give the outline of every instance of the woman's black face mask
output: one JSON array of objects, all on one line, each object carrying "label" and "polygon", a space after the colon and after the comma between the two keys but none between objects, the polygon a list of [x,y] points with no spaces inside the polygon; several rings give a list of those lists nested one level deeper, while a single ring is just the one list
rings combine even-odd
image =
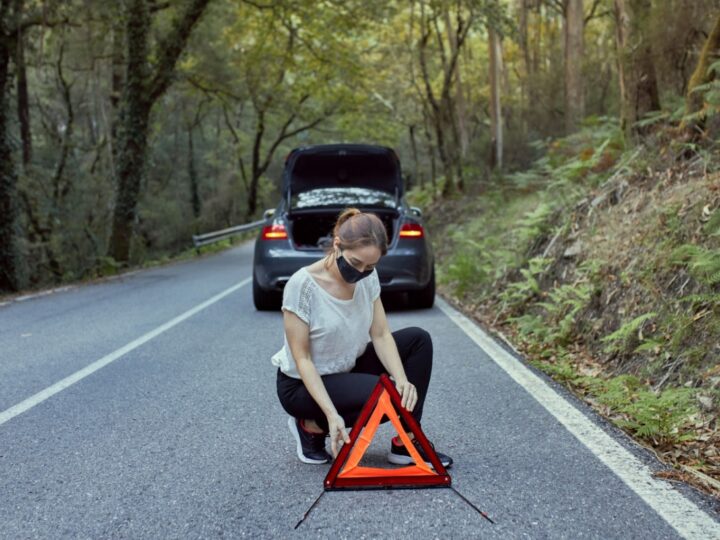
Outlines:
[{"label": "woman's black face mask", "polygon": [[356,269],[345,260],[342,255],[338,255],[336,259],[339,271],[344,280],[349,283],[355,283],[364,278],[368,277],[373,271],[372,269],[362,272]]}]

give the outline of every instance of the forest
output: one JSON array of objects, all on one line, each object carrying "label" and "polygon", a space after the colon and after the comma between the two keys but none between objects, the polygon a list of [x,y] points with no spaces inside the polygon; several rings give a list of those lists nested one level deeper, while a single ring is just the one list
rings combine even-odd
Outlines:
[{"label": "forest", "polygon": [[126,269],[193,253],[192,235],[253,221],[275,203],[284,156],[295,147],[317,143],[364,142],[391,146],[401,158],[409,199],[425,210],[436,246],[441,293],[534,358],[537,366],[588,399],[595,407],[674,464],[677,476],[720,494],[720,439],[715,421],[720,401],[720,159],[717,155],[720,119],[720,0],[121,0],[0,0],[0,294],[105,276]]}]

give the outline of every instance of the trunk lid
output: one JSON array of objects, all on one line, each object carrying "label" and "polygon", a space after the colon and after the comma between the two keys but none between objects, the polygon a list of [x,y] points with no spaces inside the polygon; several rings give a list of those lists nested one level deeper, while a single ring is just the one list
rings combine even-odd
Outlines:
[{"label": "trunk lid", "polygon": [[292,197],[312,190],[326,188],[361,188],[389,193],[397,203],[403,194],[403,185],[399,160],[392,149],[379,146],[352,144],[335,144],[298,148],[292,151],[288,156],[283,174],[283,191],[290,209]]}]

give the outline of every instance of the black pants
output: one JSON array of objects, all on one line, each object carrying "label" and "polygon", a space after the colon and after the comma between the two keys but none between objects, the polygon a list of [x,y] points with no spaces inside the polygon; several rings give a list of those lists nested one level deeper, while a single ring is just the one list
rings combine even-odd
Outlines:
[{"label": "black pants", "polygon": [[[386,372],[375,351],[373,344],[369,343],[366,350],[357,360],[352,372],[322,376],[323,383],[335,407],[344,420],[348,428],[352,426],[377,383],[380,375]],[[418,400],[412,414],[416,421],[420,423],[432,369],[433,346],[429,333],[421,328],[411,327],[391,333],[394,338],[408,379],[417,388]],[[302,380],[290,377],[278,370],[277,375],[277,390],[281,405],[289,415],[297,418],[314,420],[324,431],[328,430],[327,418],[306,388]]]}]

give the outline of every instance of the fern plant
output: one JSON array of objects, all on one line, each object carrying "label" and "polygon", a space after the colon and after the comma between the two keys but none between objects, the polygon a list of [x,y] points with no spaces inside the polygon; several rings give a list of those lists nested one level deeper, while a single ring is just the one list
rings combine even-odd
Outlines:
[{"label": "fern plant", "polygon": [[702,283],[708,286],[713,286],[720,283],[720,250],[716,249],[707,249],[701,246],[690,244],[684,244],[674,250],[671,256],[671,261],[676,264],[685,266],[693,277]]},{"label": "fern plant", "polygon": [[498,295],[505,305],[513,309],[525,303],[531,298],[540,292],[540,286],[537,277],[546,271],[552,259],[537,257],[528,260],[528,267],[520,270],[524,280],[511,283]]},{"label": "fern plant", "polygon": [[632,375],[621,375],[607,380],[584,377],[576,379],[576,383],[580,384],[596,397],[596,400],[622,416],[613,420],[616,424],[641,438],[662,443],[676,443],[693,437],[684,433],[685,426],[689,424],[692,416],[697,410],[694,400],[696,390],[687,388],[669,389],[657,394],[647,389],[639,379]]},{"label": "fern plant", "polygon": [[639,316],[624,324],[616,331],[602,338],[601,342],[607,343],[605,351],[609,353],[616,352],[624,352],[630,339],[638,331],[645,321],[654,317],[658,314],[651,312]]},{"label": "fern plant", "polygon": [[533,210],[526,213],[518,223],[515,232],[516,239],[519,245],[523,246],[527,246],[539,236],[547,232],[550,228],[549,218],[554,211],[554,207],[550,203],[542,202]]},{"label": "fern plant", "polygon": [[571,336],[576,323],[576,318],[579,312],[587,306],[594,288],[590,283],[576,283],[563,285],[552,290],[548,295],[549,301],[538,302],[537,305],[545,309],[547,314],[547,324],[553,328],[548,336],[551,342],[562,344],[566,342]]},{"label": "fern plant", "polygon": [[653,439],[659,442],[673,443],[694,438],[694,433],[682,434],[682,427],[689,422],[689,417],[697,411],[694,402],[695,389],[686,388],[675,388],[666,390],[658,395],[647,389],[639,391],[635,400],[621,408],[621,412],[628,414],[628,419],[619,421],[620,426],[630,430],[640,437],[647,439]]}]

